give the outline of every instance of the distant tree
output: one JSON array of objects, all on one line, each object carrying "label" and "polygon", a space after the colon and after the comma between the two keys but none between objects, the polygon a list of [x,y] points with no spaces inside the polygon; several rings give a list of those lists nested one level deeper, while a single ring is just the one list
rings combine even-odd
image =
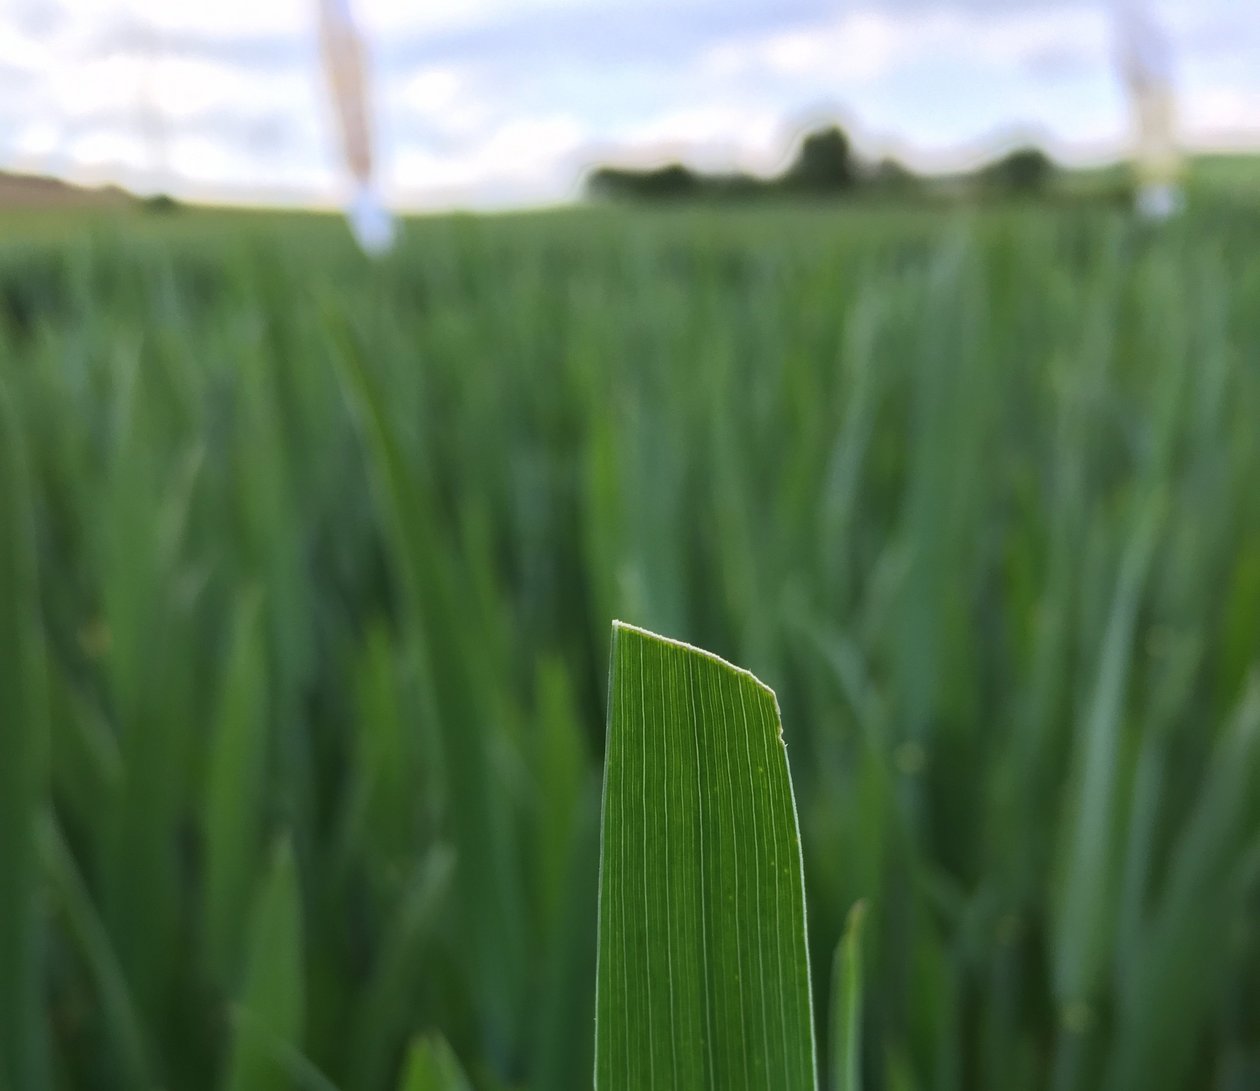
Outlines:
[{"label": "distant tree", "polygon": [[794,192],[815,195],[826,195],[852,190],[858,181],[858,166],[853,155],[849,139],[842,129],[835,126],[809,133],[803,140],[796,158],[782,178],[783,188]]},{"label": "distant tree", "polygon": [[627,171],[619,170],[610,166],[600,166],[587,174],[584,186],[587,197],[593,200],[615,200],[630,196],[626,193],[624,182]]},{"label": "distant tree", "polygon": [[[853,154],[848,137],[836,126],[806,134],[793,162],[782,175],[769,180],[745,173],[706,174],[693,171],[681,164],[675,163],[646,171],[602,166],[587,175],[585,186],[588,196],[596,200],[664,201],[700,198],[738,201],[782,195],[833,196],[851,191],[863,182],[863,167]],[[906,189],[913,188],[914,176],[897,163],[886,168],[889,173],[885,180]]]},{"label": "distant tree", "polygon": [[643,176],[642,184],[646,196],[659,199],[673,199],[698,195],[701,188],[700,180],[694,172],[680,164],[672,164],[650,172]]},{"label": "distant tree", "polygon": [[670,164],[660,168],[642,171],[606,167],[595,170],[588,178],[587,187],[589,194],[595,198],[621,200],[671,200],[699,196],[702,188],[699,176],[681,164]]},{"label": "distant tree", "polygon": [[981,170],[979,179],[984,189],[1000,195],[1025,196],[1039,196],[1044,194],[1053,181],[1058,170],[1054,162],[1042,149],[1034,147],[1022,147],[1014,150]]},{"label": "distant tree", "polygon": [[705,196],[720,200],[741,201],[762,197],[773,191],[773,183],[749,174],[737,172],[725,174],[702,175],[701,180]]},{"label": "distant tree", "polygon": [[889,157],[885,157],[864,169],[861,180],[863,187],[878,196],[908,197],[917,194],[922,190],[923,183],[921,178],[897,159]]},{"label": "distant tree", "polygon": [[178,200],[164,192],[143,198],[141,207],[146,213],[168,214],[180,211],[182,206]]}]

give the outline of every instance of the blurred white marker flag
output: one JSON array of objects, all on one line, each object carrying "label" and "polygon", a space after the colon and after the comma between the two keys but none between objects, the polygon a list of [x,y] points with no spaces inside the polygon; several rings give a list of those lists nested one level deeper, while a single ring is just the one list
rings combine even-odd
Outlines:
[{"label": "blurred white marker flag", "polygon": [[347,216],[356,239],[365,252],[375,255],[388,251],[394,243],[394,222],[379,196],[373,175],[372,132],[369,104],[367,63],[363,39],[355,23],[350,0],[319,0],[322,54],[347,167],[353,182],[353,191],[347,210]]},{"label": "blurred white marker flag", "polygon": [[1118,0],[1116,11],[1119,62],[1122,76],[1129,90],[1136,137],[1135,153],[1139,187],[1138,206],[1141,213],[1162,219],[1177,211],[1181,203],[1179,184],[1181,157],[1177,142],[1172,49],[1166,34],[1151,14],[1143,0]]}]

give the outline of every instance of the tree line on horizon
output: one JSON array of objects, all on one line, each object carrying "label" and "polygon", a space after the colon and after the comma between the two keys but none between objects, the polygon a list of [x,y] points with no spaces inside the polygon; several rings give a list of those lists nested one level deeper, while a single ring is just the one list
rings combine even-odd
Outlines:
[{"label": "tree line on horizon", "polygon": [[[920,199],[955,196],[985,199],[1049,197],[1065,172],[1043,149],[1033,145],[1018,146],[972,171],[943,178],[920,175],[894,157],[866,160],[856,153],[846,132],[834,124],[804,134],[789,165],[779,174],[767,177],[743,172],[705,173],[678,162],[642,169],[606,165],[594,168],[585,179],[587,198],[598,201],[663,202],[711,199],[740,201],[767,198],[831,199],[863,196],[896,199]],[[1119,191],[1111,196],[1124,200],[1128,195]]]}]

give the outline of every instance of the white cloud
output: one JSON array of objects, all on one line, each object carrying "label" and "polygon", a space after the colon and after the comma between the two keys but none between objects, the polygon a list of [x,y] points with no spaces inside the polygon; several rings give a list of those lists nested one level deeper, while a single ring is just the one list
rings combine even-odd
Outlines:
[{"label": "white cloud", "polygon": [[[1113,76],[1107,0],[790,0],[355,0],[379,58],[376,92],[383,172],[394,192],[420,203],[499,203],[559,198],[569,193],[588,153],[608,158],[636,148],[648,159],[684,158],[709,170],[777,168],[786,152],[790,122],[820,105],[841,113],[860,140],[872,132],[931,156],[961,144],[969,147],[1022,121],[1070,146],[1119,147],[1126,121]],[[324,200],[336,190],[338,172],[314,40],[315,0],[216,0],[209,4],[173,4],[166,0],[22,0],[27,7],[0,16],[0,94],[5,95],[4,154],[48,170],[76,163],[99,174],[113,168],[133,184],[156,158],[142,123],[141,90],[159,103],[168,135],[164,158],[182,177],[175,190],[199,192],[282,189]],[[1193,139],[1260,126],[1260,11],[1240,0],[1168,0],[1160,5],[1184,56],[1182,117]],[[159,61],[145,63],[147,27],[158,27]]]},{"label": "white cloud", "polygon": [[1195,87],[1184,98],[1181,105],[1181,123],[1196,143],[1207,145],[1220,141],[1232,143],[1249,136],[1254,139],[1260,139],[1260,88],[1247,88],[1216,86]]},{"label": "white cloud", "polygon": [[491,160],[506,163],[510,169],[535,172],[551,163],[556,157],[570,154],[579,148],[586,135],[583,125],[571,115],[556,114],[548,116],[524,118],[510,122],[489,136],[484,145],[486,157]]},{"label": "white cloud", "polygon": [[422,113],[438,113],[458,107],[467,90],[467,78],[453,67],[424,67],[399,83],[396,95],[398,101]]},{"label": "white cloud", "polygon": [[670,159],[682,159],[703,169],[717,171],[743,170],[768,171],[776,167],[781,156],[785,125],[782,115],[775,109],[750,103],[737,103],[723,100],[702,103],[668,111],[623,128],[610,135],[608,142],[618,162],[650,164]]},{"label": "white cloud", "polygon": [[244,132],[266,120],[296,129],[322,106],[319,86],[309,73],[282,73],[272,76],[221,63],[193,60],[167,59],[150,66],[123,55],[106,56],[83,65],[67,64],[51,67],[42,80],[39,101],[28,113],[74,133],[102,126],[132,125],[139,128],[156,123],[176,137],[184,128],[205,129],[217,118],[227,137]]},{"label": "white cloud", "polygon": [[37,74],[52,60],[48,45],[37,36],[0,20],[0,69],[17,73]]},{"label": "white cloud", "polygon": [[146,153],[144,142],[133,133],[119,130],[101,130],[86,134],[71,141],[68,149],[68,157],[85,171],[93,175],[102,167],[128,167],[143,160]]},{"label": "white cloud", "polygon": [[399,133],[411,133],[420,128],[422,138],[436,137],[445,143],[473,140],[497,124],[503,124],[505,113],[512,114],[512,104],[504,102],[501,94],[465,69],[455,66],[425,66],[401,78],[384,80],[378,99],[388,128]]},{"label": "white cloud", "polygon": [[88,32],[124,22],[162,31],[200,31],[228,37],[261,32],[302,31],[311,25],[314,0],[216,0],[209,4],[169,3],[164,0],[62,0],[61,6],[69,23]]},{"label": "white cloud", "polygon": [[820,87],[851,87],[869,84],[933,58],[963,56],[992,70],[1019,71],[1047,54],[1067,52],[1102,66],[1108,63],[1109,25],[1103,10],[1079,4],[1050,12],[1033,10],[997,18],[946,8],[925,14],[898,13],[872,8],[848,13],[815,25],[755,39],[727,41],[713,46],[700,60],[708,73],[726,79],[750,79],[762,74],[812,80]]},{"label": "white cloud", "polygon": [[60,65],[50,70],[44,83],[44,93],[48,102],[66,120],[73,121],[86,115],[103,111],[115,112],[136,106],[141,85],[141,73],[139,67],[125,57],[111,57],[83,66]]},{"label": "white cloud", "polygon": [[[383,35],[400,31],[421,31],[483,24],[505,16],[533,11],[542,19],[549,12],[574,6],[571,0],[426,0],[422,3],[414,3],[409,0],[357,0],[354,6],[360,22],[370,32]],[[306,0],[312,6],[316,0]]]},{"label": "white cloud", "polygon": [[419,200],[432,204],[457,203],[462,192],[472,204],[512,203],[514,194],[527,194],[532,200],[556,200],[571,188],[576,158],[590,137],[578,119],[564,114],[516,119],[487,134],[484,139],[440,156],[418,146],[405,147],[396,155],[388,180],[389,189],[407,201]]},{"label": "white cloud", "polygon": [[53,122],[45,120],[23,122],[14,132],[10,144],[10,151],[20,162],[40,160],[53,155],[57,152],[62,135],[60,128]]},{"label": "white cloud", "polygon": [[183,175],[197,178],[208,184],[240,184],[242,168],[247,172],[252,171],[248,161],[242,163],[240,155],[233,155],[231,149],[221,142],[203,137],[182,137],[174,141],[170,151],[170,162],[172,169]]}]

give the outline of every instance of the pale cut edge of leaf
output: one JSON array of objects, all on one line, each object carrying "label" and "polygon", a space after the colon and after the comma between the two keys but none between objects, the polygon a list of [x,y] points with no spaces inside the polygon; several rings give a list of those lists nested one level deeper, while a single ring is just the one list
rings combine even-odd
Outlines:
[{"label": "pale cut edge of leaf", "polygon": [[688,651],[713,662],[744,678],[750,680],[767,695],[774,699],[776,708],[778,708],[777,696],[772,688],[762,681],[750,670],[732,663],[715,653],[682,640],[662,635],[642,627],[620,620],[613,620],[612,625],[614,636],[621,632],[631,633],[661,644]]},{"label": "pale cut edge of leaf", "polygon": [[[613,619],[611,653],[615,657],[618,637],[625,632],[662,645],[687,652],[720,667],[737,677],[750,682],[770,700],[778,728],[777,740],[783,748],[783,755],[789,788],[788,799],[798,854],[801,921],[804,932],[803,961],[806,978],[805,1007],[809,1044],[811,1087],[817,1091],[819,1086],[816,1032],[812,982],[813,978],[808,939],[808,908],[806,898],[799,814],[794,791],[791,787],[790,763],[788,758],[781,711],[776,692],[749,669],[737,665],[709,650],[679,639],[666,636],[619,619]],[[607,748],[611,738],[614,673],[610,670],[608,683],[606,748],[600,796],[601,800],[598,879],[599,902],[597,936],[603,925],[605,808],[608,792],[608,771]],[[593,1075],[595,1088],[599,1087],[599,1051],[600,1031],[599,972],[597,968],[595,998],[595,1026],[596,1050]],[[597,937],[597,951],[602,950],[602,940]]]}]

